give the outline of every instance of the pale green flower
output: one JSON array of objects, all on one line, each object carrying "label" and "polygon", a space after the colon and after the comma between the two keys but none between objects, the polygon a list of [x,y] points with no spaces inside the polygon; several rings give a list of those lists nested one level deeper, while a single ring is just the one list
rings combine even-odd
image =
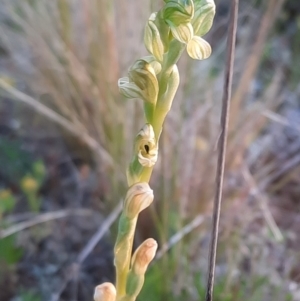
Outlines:
[{"label": "pale green flower", "polygon": [[159,87],[156,75],[160,70],[161,67],[159,63],[154,60],[149,60],[153,57],[145,57],[145,59],[141,59],[136,61],[130,68],[128,73],[128,77],[124,77],[119,79],[118,84],[120,92],[127,98],[141,98],[145,101],[154,104],[156,104]]},{"label": "pale green flower", "polygon": [[194,36],[189,42],[187,45],[187,51],[190,57],[194,59],[202,60],[208,58],[211,54],[212,51],[209,43],[200,37],[196,36]]},{"label": "pale green flower", "polygon": [[194,37],[188,42],[187,47],[187,51],[190,57],[194,59],[202,60],[208,58],[211,54],[212,50],[208,42],[201,38],[201,36],[205,35],[210,29],[212,25],[215,12],[215,5],[213,0],[194,0],[194,16],[191,22],[194,32]]},{"label": "pale green flower", "polygon": [[138,156],[138,160],[141,165],[145,167],[151,167],[156,163],[158,155],[158,151],[156,143],[155,136],[153,128],[151,124],[145,124],[145,125],[140,131],[137,136],[135,144],[135,152],[136,152]]},{"label": "pale green flower", "polygon": [[192,0],[172,0],[167,2],[163,10],[163,17],[165,21],[169,26],[171,30],[173,37],[179,41],[183,43],[188,43],[193,36],[193,28],[190,23],[193,17],[194,13],[194,5]]}]

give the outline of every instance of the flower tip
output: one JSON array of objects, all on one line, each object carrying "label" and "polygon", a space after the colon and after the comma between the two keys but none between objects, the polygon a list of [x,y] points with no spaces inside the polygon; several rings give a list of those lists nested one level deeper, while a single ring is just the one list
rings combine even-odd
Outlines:
[{"label": "flower tip", "polygon": [[124,211],[126,215],[129,219],[132,219],[136,217],[140,212],[146,208],[152,203],[154,198],[153,191],[150,187],[148,183],[144,182],[140,182],[142,183],[137,183],[131,186],[127,192],[124,204]]},{"label": "flower tip", "polygon": [[97,286],[95,289],[94,296],[94,300],[97,301],[115,301],[116,295],[116,291],[115,286],[111,283],[107,282]]},{"label": "flower tip", "polygon": [[133,269],[136,274],[142,275],[145,273],[148,266],[155,256],[157,249],[158,245],[156,241],[154,239],[150,238],[143,242],[135,252],[133,256],[132,261]]}]

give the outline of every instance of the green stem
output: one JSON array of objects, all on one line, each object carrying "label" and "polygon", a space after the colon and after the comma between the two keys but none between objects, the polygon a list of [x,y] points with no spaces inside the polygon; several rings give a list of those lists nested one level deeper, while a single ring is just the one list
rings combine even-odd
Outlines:
[{"label": "green stem", "polygon": [[185,48],[185,44],[178,42],[180,41],[174,40],[170,43],[170,47],[169,51],[165,54],[165,58],[163,62],[162,70],[158,79],[159,83],[161,80],[161,76],[169,75],[172,70],[172,66],[176,64],[177,63]]},{"label": "green stem", "polygon": [[117,300],[126,294],[126,284],[128,272],[129,272],[131,257],[133,242],[134,235],[136,226],[137,218],[129,219],[122,213],[120,218],[119,223],[118,235],[114,250],[115,256],[116,280]]},{"label": "green stem", "polygon": [[[185,47],[186,46],[177,41],[171,41],[169,51],[164,55],[164,59],[161,71],[158,78],[159,86],[159,92],[156,107],[152,116],[147,117],[152,120],[152,124],[157,142],[158,143],[165,118],[170,109],[179,84],[179,73],[176,64]],[[126,294],[126,283],[130,265],[130,258],[132,250],[136,221],[130,224],[130,228],[127,227],[128,225],[124,227],[124,216],[122,215],[120,220],[118,238],[115,247],[116,282],[117,296],[117,300],[119,300]],[[134,171],[140,171],[140,177],[139,182],[145,182],[149,183],[153,168],[154,167],[145,167],[139,166],[137,170],[133,165]],[[121,251],[121,249],[128,249],[125,251]]]}]

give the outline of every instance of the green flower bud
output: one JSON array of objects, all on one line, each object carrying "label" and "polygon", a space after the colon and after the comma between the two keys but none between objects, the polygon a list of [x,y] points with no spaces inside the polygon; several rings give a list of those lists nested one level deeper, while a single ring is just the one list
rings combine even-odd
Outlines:
[{"label": "green flower bud", "polygon": [[194,34],[198,36],[202,36],[206,34],[210,29],[212,26],[215,13],[215,4],[213,0],[196,0],[195,3],[195,11],[194,16],[191,22],[194,29]]},{"label": "green flower bud", "polygon": [[177,26],[172,26],[170,27],[172,34],[176,40],[186,44],[192,39],[193,35],[193,28],[191,24],[189,23],[185,23],[187,24],[181,24]]},{"label": "green flower bud", "polygon": [[127,98],[140,98],[147,102],[149,102],[154,105],[156,104],[157,96],[159,87],[156,75],[161,71],[161,64],[155,60],[154,56],[148,56],[136,61],[131,67],[129,71],[129,77],[124,77],[119,79],[118,83],[119,89],[121,94]]},{"label": "green flower bud", "polygon": [[177,26],[181,24],[190,22],[193,17],[194,13],[194,5],[192,0],[173,0],[167,2],[163,10],[163,17],[166,22],[171,26]]},{"label": "green flower bud", "polygon": [[94,296],[94,300],[97,301],[115,301],[116,297],[116,291],[115,286],[111,283],[107,282],[97,286],[95,289]]},{"label": "green flower bud", "polygon": [[135,151],[138,156],[138,159],[140,164],[145,167],[151,167],[156,163],[158,155],[158,150],[156,144],[155,136],[153,128],[151,124],[146,124],[140,131],[137,136],[136,138],[135,147]]},{"label": "green flower bud", "polygon": [[144,38],[144,42],[147,49],[150,53],[154,55],[154,56],[158,61],[162,62],[163,58],[164,50],[164,46],[160,36],[160,33],[155,23],[154,24],[156,13],[153,13],[150,17],[146,25],[145,29]]},{"label": "green flower bud", "polygon": [[212,51],[209,43],[203,39],[197,36],[194,36],[189,42],[187,45],[187,51],[190,57],[194,59],[201,60],[208,58],[211,54]]},{"label": "green flower bud", "polygon": [[153,104],[156,104],[159,87],[159,86],[155,71],[151,64],[149,64],[146,60],[142,59],[136,61],[130,69],[129,72],[129,81],[135,83],[136,86],[140,89],[143,96],[142,99]]},{"label": "green flower bud", "polygon": [[132,219],[136,218],[139,213],[146,208],[152,203],[154,198],[153,191],[154,190],[150,189],[149,184],[145,182],[141,182],[143,183],[138,183],[131,186],[128,191],[124,202],[124,213],[127,218]]}]

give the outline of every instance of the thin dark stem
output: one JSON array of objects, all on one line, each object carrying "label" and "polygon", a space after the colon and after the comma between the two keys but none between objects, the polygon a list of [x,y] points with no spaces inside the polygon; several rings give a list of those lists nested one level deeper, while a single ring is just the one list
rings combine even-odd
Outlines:
[{"label": "thin dark stem", "polygon": [[225,161],[227,137],[229,117],[229,111],[231,94],[235,48],[237,24],[238,10],[238,0],[232,0],[231,8],[230,23],[227,45],[227,57],[223,92],[221,122],[221,133],[219,143],[219,148],[216,179],[216,193],[214,201],[212,235],[209,255],[208,278],[207,282],[206,301],[213,301],[213,292],[215,269],[216,254],[217,246],[219,223],[221,207],[223,184]]}]

